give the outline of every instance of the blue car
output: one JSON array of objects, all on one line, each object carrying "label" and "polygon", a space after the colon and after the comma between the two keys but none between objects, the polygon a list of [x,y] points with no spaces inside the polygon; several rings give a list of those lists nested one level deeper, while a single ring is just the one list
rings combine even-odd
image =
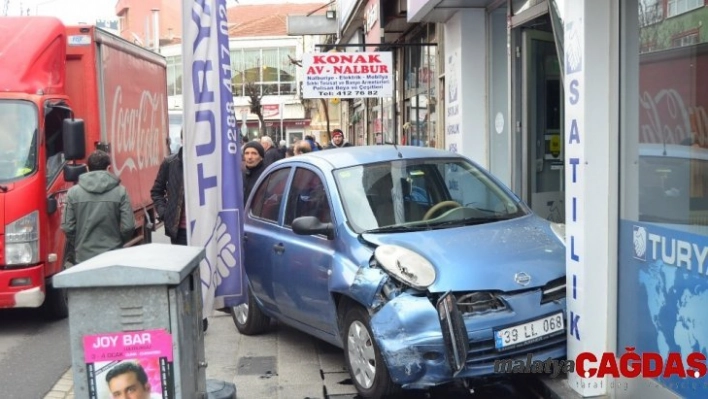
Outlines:
[{"label": "blue car", "polygon": [[566,353],[566,292],[564,226],[542,219],[494,177],[467,158],[450,152],[428,148],[384,145],[327,150],[283,159],[269,166],[261,176],[246,204],[244,241],[245,267],[249,283],[249,301],[231,310],[237,329],[246,336],[264,332],[272,318],[342,348],[352,380],[362,398],[384,397],[404,389],[423,389],[460,379],[466,382],[495,374],[494,360],[525,359],[530,353],[535,359],[562,358]]}]

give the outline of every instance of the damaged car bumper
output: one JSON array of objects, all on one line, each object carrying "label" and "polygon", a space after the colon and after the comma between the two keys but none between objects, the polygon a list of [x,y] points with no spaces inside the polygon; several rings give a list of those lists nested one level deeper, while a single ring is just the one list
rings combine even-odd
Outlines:
[{"label": "damaged car bumper", "polygon": [[[543,292],[539,289],[511,294],[500,294],[499,298],[504,304],[503,308],[479,313],[469,312],[457,312],[461,325],[453,329],[453,323],[446,323],[447,316],[437,309],[428,297],[403,293],[385,303],[371,318],[371,327],[393,381],[404,388],[421,389],[450,382],[454,380],[492,376],[495,372],[494,367],[495,360],[524,360],[530,354],[536,359],[563,358],[566,354],[565,327],[548,335],[541,335],[522,344],[500,349],[495,344],[495,332],[499,330],[499,326],[517,326],[551,315],[564,315],[565,298],[541,304]],[[446,334],[442,326],[450,327]],[[455,352],[464,351],[455,356]]]}]

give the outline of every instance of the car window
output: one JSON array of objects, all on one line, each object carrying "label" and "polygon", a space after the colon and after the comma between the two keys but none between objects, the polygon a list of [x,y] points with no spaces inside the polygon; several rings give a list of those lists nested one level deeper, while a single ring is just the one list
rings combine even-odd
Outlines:
[{"label": "car window", "polygon": [[257,188],[251,204],[251,214],[255,217],[277,222],[280,208],[283,199],[286,183],[291,168],[283,168],[273,172],[263,180]]},{"label": "car window", "polygon": [[322,223],[327,223],[331,222],[331,211],[325,187],[319,176],[311,170],[303,168],[297,168],[293,180],[288,197],[285,213],[285,225],[290,226],[293,220],[302,216],[316,216]]},{"label": "car window", "polygon": [[405,226],[412,228],[440,227],[453,227],[463,223],[478,224],[504,220],[525,215],[526,211],[517,203],[518,199],[481,169],[463,160],[456,159],[412,159],[368,164],[339,169],[334,172],[337,187],[348,222],[357,233],[387,227]]}]

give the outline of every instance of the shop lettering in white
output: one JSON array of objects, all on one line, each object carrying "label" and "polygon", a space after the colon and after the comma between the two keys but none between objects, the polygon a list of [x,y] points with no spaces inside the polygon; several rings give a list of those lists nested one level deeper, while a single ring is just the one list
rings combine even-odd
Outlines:
[{"label": "shop lettering in white", "polygon": [[649,233],[647,237],[650,242],[651,252],[653,260],[661,259],[665,264],[677,267],[683,267],[689,270],[694,270],[701,274],[706,274],[705,263],[708,253],[708,247],[673,238],[666,237],[651,233]]}]

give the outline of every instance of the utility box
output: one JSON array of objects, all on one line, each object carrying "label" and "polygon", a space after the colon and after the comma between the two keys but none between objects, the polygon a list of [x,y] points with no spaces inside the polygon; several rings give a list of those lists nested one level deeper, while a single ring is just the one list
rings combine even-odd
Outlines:
[{"label": "utility box", "polygon": [[137,382],[140,390],[149,391],[144,397],[178,399],[207,398],[205,366],[204,335],[202,324],[202,301],[199,265],[205,254],[203,248],[160,244],[149,244],[104,253],[58,274],[53,279],[54,287],[67,289],[68,295],[70,336],[75,396],[79,398],[100,399],[111,397],[110,392],[120,391]]}]

